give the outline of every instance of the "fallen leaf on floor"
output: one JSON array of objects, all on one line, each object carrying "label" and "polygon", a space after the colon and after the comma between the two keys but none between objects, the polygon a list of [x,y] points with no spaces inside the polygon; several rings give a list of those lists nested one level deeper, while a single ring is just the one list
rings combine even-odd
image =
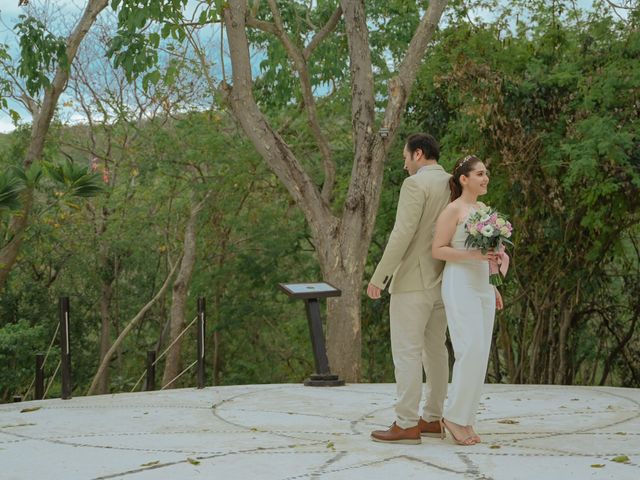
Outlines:
[{"label": "fallen leaf on floor", "polygon": [[625,463],[630,461],[629,457],[626,455],[619,455],[621,456],[617,456],[610,460],[620,463]]},{"label": "fallen leaf on floor", "polygon": [[326,448],[330,448],[333,449],[334,447],[334,443],[330,441],[329,441],[326,446]]},{"label": "fallen leaf on floor", "polygon": [[571,401],[579,401],[579,398],[572,398]]},{"label": "fallen leaf on floor", "polygon": [[41,409],[41,407],[28,407],[30,408],[25,408],[20,411],[20,413],[24,413],[33,412]]},{"label": "fallen leaf on floor", "polygon": [[492,449],[499,449],[502,447],[499,445],[490,445],[489,448]]},{"label": "fallen leaf on floor", "polygon": [[619,431],[621,432],[617,432],[614,434],[619,435],[627,435],[627,433],[625,432],[623,432]]},{"label": "fallen leaf on floor", "polygon": [[602,468],[606,466],[603,464],[592,464],[591,467],[594,468]]},{"label": "fallen leaf on floor", "polygon": [[141,467],[146,467],[156,465],[160,463],[159,461],[153,461],[143,464],[141,464]]},{"label": "fallen leaf on floor", "polygon": [[34,423],[23,423],[21,424],[16,424],[2,425],[1,424],[0,429],[5,428],[10,428],[28,426],[34,426],[38,424]]},{"label": "fallen leaf on floor", "polygon": [[199,465],[201,462],[192,458],[188,457],[187,460],[190,464],[195,465]]},{"label": "fallen leaf on floor", "polygon": [[512,419],[505,419],[503,420],[499,420],[498,423],[505,424],[517,424],[520,422]]}]

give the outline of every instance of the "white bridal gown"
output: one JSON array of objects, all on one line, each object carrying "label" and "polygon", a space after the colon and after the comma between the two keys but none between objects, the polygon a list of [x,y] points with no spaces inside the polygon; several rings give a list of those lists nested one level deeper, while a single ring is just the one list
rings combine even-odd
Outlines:
[{"label": "white bridal gown", "polygon": [[[474,425],[485,378],[490,350],[495,312],[496,297],[494,288],[489,282],[489,261],[472,260],[456,262],[446,262],[442,281],[442,297],[445,309],[450,336],[455,354],[455,361],[453,369],[452,380],[444,410],[444,419],[462,425]],[[457,250],[467,250],[464,244],[467,236],[464,222],[458,224],[450,245]]]}]

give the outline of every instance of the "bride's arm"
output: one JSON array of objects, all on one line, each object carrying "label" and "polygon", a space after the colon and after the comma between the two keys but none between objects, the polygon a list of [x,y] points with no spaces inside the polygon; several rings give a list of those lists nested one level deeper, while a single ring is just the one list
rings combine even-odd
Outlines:
[{"label": "bride's arm", "polygon": [[453,204],[449,204],[442,212],[438,218],[436,223],[434,237],[432,245],[432,256],[436,259],[452,262],[470,260],[488,260],[488,256],[483,254],[478,250],[457,250],[450,246],[451,240],[457,227],[459,213]]}]

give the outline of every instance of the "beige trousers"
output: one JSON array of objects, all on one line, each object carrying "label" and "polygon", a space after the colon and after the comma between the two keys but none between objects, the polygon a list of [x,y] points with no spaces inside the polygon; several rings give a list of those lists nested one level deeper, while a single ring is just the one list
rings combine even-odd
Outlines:
[{"label": "beige trousers", "polygon": [[390,304],[390,321],[391,343],[397,388],[396,423],[402,428],[414,427],[418,422],[422,385],[422,370],[426,373],[425,403],[422,416],[427,422],[442,418],[443,404],[446,396],[449,372],[448,363],[448,354],[445,343],[447,325],[444,308],[441,298],[441,289],[439,285],[431,290],[392,294]]}]

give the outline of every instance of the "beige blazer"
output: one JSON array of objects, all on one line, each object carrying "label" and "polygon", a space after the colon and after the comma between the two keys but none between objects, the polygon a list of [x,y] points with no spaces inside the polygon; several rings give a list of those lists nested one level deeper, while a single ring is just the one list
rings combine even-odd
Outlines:
[{"label": "beige blazer", "polygon": [[405,179],[400,191],[395,224],[382,257],[370,281],[374,285],[382,289],[386,288],[390,283],[390,294],[397,293],[426,290],[437,286],[441,281],[444,262],[433,258],[431,252],[436,219],[449,202],[450,190],[448,184],[450,176],[440,165],[429,165],[421,168],[416,174]]}]

